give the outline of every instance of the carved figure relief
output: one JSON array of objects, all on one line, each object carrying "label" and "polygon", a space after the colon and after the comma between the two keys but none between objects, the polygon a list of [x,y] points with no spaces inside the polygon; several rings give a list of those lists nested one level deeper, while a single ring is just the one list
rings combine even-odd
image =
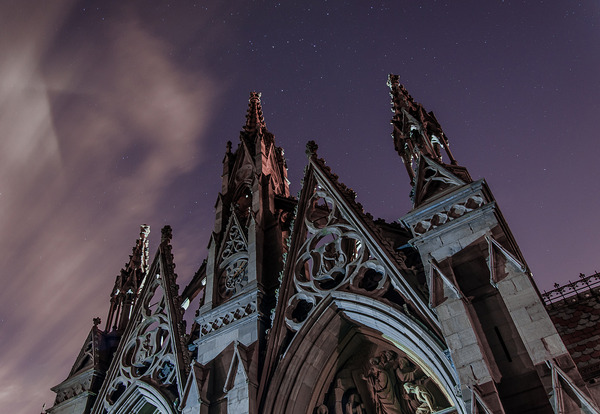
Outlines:
[{"label": "carved figure relief", "polygon": [[343,218],[333,198],[322,189],[317,187],[310,203],[310,207],[304,219],[304,224],[307,230],[307,238],[300,248],[294,267],[294,282],[297,293],[290,298],[286,312],[286,323],[292,330],[298,330],[302,325],[316,304],[331,292],[345,285],[364,291],[374,292],[382,289],[387,279],[386,271],[378,259],[371,255],[362,234]]},{"label": "carved figure relief", "polygon": [[405,382],[404,385],[404,390],[406,393],[406,395],[414,394],[418,402],[421,403],[416,409],[415,412],[417,414],[428,414],[433,413],[436,407],[435,401],[432,395],[426,388],[421,385],[413,384],[415,383]]},{"label": "carved figure relief", "polygon": [[315,413],[332,414],[434,414],[440,411],[447,412],[451,405],[434,380],[427,375],[422,368],[410,360],[407,356],[400,353],[396,350],[384,349],[366,356],[363,360],[351,359],[337,372],[322,403],[315,408]]},{"label": "carved figure relief", "polygon": [[370,365],[367,374],[362,377],[368,383],[372,398],[375,404],[377,414],[401,414],[406,412],[402,392],[399,386],[400,384],[394,370],[390,367],[383,354],[379,357],[374,357],[369,360]]}]

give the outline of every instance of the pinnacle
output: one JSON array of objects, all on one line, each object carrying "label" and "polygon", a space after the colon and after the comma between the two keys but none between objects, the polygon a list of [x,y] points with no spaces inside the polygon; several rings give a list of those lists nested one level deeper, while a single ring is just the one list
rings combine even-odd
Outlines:
[{"label": "pinnacle", "polygon": [[140,239],[145,241],[148,237],[150,232],[150,226],[146,224],[142,224],[140,227]]},{"label": "pinnacle", "polygon": [[413,98],[408,92],[404,86],[400,84],[398,75],[390,74],[389,73],[387,85],[389,86],[392,99],[392,103],[393,107],[392,111],[397,115],[402,113],[400,108],[405,108],[411,112],[418,112],[420,108],[422,108],[420,104],[414,102]]},{"label": "pinnacle", "polygon": [[266,125],[264,120],[261,103],[261,92],[251,92],[249,100],[249,106],[246,118],[246,123],[243,129],[243,133],[261,133],[263,129],[266,129]]},{"label": "pinnacle", "polygon": [[128,261],[117,276],[111,297],[111,307],[108,317],[106,327],[107,330],[121,328],[125,322],[119,320],[119,313],[124,305],[124,296],[129,291],[136,293],[148,268],[149,260],[149,242],[148,238],[150,231],[150,226],[143,223],[140,227],[140,233],[139,237],[136,241]]},{"label": "pinnacle", "polygon": [[170,242],[172,238],[172,230],[171,226],[167,225],[161,229],[161,244],[166,242],[167,244],[170,243]]},{"label": "pinnacle", "polygon": [[316,156],[318,148],[318,146],[315,141],[311,140],[312,141],[307,142],[306,147],[306,151],[305,151],[308,158],[311,158],[312,156]]},{"label": "pinnacle", "polygon": [[439,123],[432,112],[427,112],[421,104],[417,103],[400,83],[397,75],[390,74],[387,83],[390,88],[390,93],[392,100],[392,107],[393,117],[391,121],[393,128],[392,136],[394,141],[395,148],[405,164],[412,186],[416,181],[416,167],[421,156],[425,156],[439,163],[444,164],[442,150],[446,153],[451,165],[457,165],[455,160],[450,151],[448,141]]}]

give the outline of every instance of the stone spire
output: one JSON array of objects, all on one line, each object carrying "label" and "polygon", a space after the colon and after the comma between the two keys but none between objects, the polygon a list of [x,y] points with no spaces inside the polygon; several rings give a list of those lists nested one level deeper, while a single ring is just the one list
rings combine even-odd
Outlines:
[{"label": "stone spire", "polygon": [[437,162],[444,165],[441,149],[445,150],[451,165],[457,164],[449,148],[448,141],[433,112],[426,112],[422,105],[414,101],[405,88],[399,84],[399,76],[390,74],[388,80],[394,115],[392,119],[394,144],[406,167],[412,184],[415,185],[417,163],[422,154]]},{"label": "stone spire", "polygon": [[246,117],[246,122],[240,133],[240,140],[244,142],[248,148],[251,155],[254,156],[261,152],[268,153],[272,145],[274,145],[274,135],[268,131],[264,118],[261,102],[261,93],[257,92],[251,92],[250,95],[248,109]]},{"label": "stone spire", "polygon": [[141,286],[142,280],[148,268],[149,262],[149,242],[148,238],[150,231],[150,226],[143,224],[140,229],[140,235],[129,258],[129,262],[125,266],[120,272],[116,279],[114,288],[111,294],[111,304],[107,320],[106,329],[107,333],[110,329],[123,330],[127,324],[131,310],[139,293]]},{"label": "stone spire", "polygon": [[266,130],[266,126],[263,114],[261,103],[261,92],[251,92],[249,101],[249,105],[246,117],[246,123],[243,128],[242,134],[247,135],[262,134],[263,130]]}]

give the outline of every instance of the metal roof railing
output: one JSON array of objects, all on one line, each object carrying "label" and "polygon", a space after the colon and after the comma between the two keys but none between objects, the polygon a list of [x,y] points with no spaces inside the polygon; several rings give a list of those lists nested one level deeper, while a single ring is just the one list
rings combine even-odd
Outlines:
[{"label": "metal roof railing", "polygon": [[574,281],[570,281],[562,286],[557,283],[554,284],[554,289],[546,292],[542,293],[542,297],[546,306],[554,307],[558,302],[565,301],[569,303],[574,302],[594,296],[598,295],[600,289],[594,289],[600,286],[600,273],[596,272],[594,274],[587,276],[582,273],[579,274],[579,280]]}]

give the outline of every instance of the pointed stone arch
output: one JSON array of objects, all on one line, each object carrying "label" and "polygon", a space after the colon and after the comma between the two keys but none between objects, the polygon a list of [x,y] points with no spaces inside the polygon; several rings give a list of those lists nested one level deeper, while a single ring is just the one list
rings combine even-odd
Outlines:
[{"label": "pointed stone arch", "polygon": [[423,384],[425,379],[443,394],[445,402],[439,405],[451,412],[462,413],[467,412],[457,392],[460,388],[455,370],[442,345],[432,332],[415,318],[372,298],[349,292],[335,291],[320,302],[291,342],[276,369],[267,390],[263,408],[265,413],[297,413],[336,412],[332,406],[331,393],[340,393],[333,399],[345,398],[342,404],[362,404],[366,406],[375,404],[374,397],[368,397],[368,385],[365,378],[352,374],[358,396],[351,400],[349,381],[344,378],[339,385],[334,383],[338,371],[344,369],[350,355],[363,355],[362,363],[368,363],[370,358],[377,357],[378,352],[388,351],[408,360],[423,372]]},{"label": "pointed stone arch", "polygon": [[129,386],[127,390],[115,403],[111,412],[115,414],[177,414],[176,408],[170,403],[168,398],[161,393],[158,389],[142,381],[136,381]]}]

